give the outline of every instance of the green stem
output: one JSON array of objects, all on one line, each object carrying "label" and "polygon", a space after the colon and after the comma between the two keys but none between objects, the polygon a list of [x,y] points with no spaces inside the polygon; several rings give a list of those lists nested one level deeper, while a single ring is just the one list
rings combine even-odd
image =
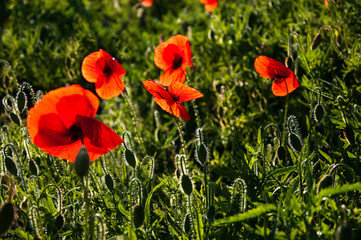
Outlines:
[{"label": "green stem", "polygon": [[[89,182],[88,177],[84,177],[82,180],[86,181],[85,182],[84,196],[85,206],[85,224],[84,239],[88,239],[89,233],[89,199],[88,192]],[[84,182],[83,185],[84,187]]]},{"label": "green stem", "polygon": [[183,128],[181,124],[178,120],[173,114],[172,112],[172,114],[174,119],[177,125],[177,127],[179,134],[182,147],[183,153],[186,157],[186,145],[183,134]]}]

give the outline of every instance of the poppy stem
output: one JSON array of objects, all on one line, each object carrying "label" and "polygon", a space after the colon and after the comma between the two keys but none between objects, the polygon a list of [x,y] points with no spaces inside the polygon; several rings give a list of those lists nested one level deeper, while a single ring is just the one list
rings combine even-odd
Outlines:
[{"label": "poppy stem", "polygon": [[177,125],[177,127],[179,134],[182,147],[183,153],[186,157],[186,145],[183,134],[183,128],[181,124],[178,120],[174,115],[172,112],[172,114],[174,119]]},{"label": "poppy stem", "polygon": [[282,141],[282,146],[286,145],[285,144],[286,134],[286,126],[287,118],[288,104],[288,100],[289,94],[288,90],[287,83],[284,78],[284,80],[287,92],[285,107],[284,118],[283,126]]},{"label": "poppy stem", "polygon": [[82,180],[86,182],[82,184],[86,186],[84,188],[84,192],[85,210],[85,226],[84,235],[84,239],[88,239],[89,233],[89,201],[88,190],[89,184],[88,177],[83,177]]},{"label": "poppy stem", "polygon": [[134,108],[133,107],[130,99],[125,90],[122,94],[123,97],[127,103],[129,107],[130,113],[132,120],[133,125],[137,133],[140,145],[143,152],[146,152],[146,149],[143,141],[142,136],[139,131],[139,125],[136,117]]}]

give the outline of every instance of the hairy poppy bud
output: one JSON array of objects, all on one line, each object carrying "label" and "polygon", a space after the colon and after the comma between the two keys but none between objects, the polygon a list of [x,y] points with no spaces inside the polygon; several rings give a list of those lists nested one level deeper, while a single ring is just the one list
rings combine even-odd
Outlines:
[{"label": "hairy poppy bud", "polygon": [[290,133],[288,137],[288,142],[291,148],[295,151],[300,152],[302,149],[302,145],[303,145],[301,140],[300,137],[299,137],[294,133]]},{"label": "hairy poppy bud", "polygon": [[313,50],[317,48],[321,43],[323,39],[322,36],[321,32],[318,32],[315,36],[312,42],[311,46],[311,50]]},{"label": "hairy poppy bud", "polygon": [[216,211],[215,206],[211,205],[211,207],[210,205],[207,211],[207,219],[213,219],[215,215]]},{"label": "hairy poppy bud", "polygon": [[65,218],[64,216],[60,214],[60,215],[57,216],[55,220],[55,224],[56,230],[59,230],[64,226],[65,222]]},{"label": "hairy poppy bud", "polygon": [[184,218],[183,230],[188,234],[189,232],[190,234],[191,228],[191,219],[189,214],[186,214]]},{"label": "hairy poppy bud", "polygon": [[21,121],[17,114],[16,114],[12,112],[8,113],[10,114],[10,117],[13,122],[19,126],[21,125]]},{"label": "hairy poppy bud", "polygon": [[352,228],[349,226],[345,225],[341,225],[336,229],[335,236],[335,240],[345,240],[343,239],[351,240],[353,239],[353,235]]},{"label": "hairy poppy bud", "polygon": [[134,226],[137,228],[141,227],[143,225],[145,217],[145,214],[143,206],[137,204],[133,206],[133,218]]},{"label": "hairy poppy bud", "polygon": [[12,175],[17,176],[18,176],[18,172],[17,167],[15,163],[11,157],[7,156],[6,158],[5,156],[5,164],[6,168]]},{"label": "hairy poppy bud", "polygon": [[321,122],[323,119],[325,114],[325,110],[323,105],[321,104],[317,104],[314,109],[314,118],[316,122]]},{"label": "hairy poppy bud", "polygon": [[17,107],[20,114],[21,113],[25,110],[25,107],[27,103],[27,98],[24,92],[23,91],[19,91],[17,94],[16,99],[17,103]]},{"label": "hairy poppy bud", "polygon": [[113,191],[114,189],[114,181],[110,174],[107,174],[105,177],[105,182],[107,187],[109,191]]},{"label": "hairy poppy bud", "polygon": [[316,191],[316,193],[319,193],[321,190],[326,188],[332,186],[333,180],[332,176],[328,175],[324,175],[320,180],[318,183]]},{"label": "hairy poppy bud", "polygon": [[346,139],[350,145],[354,145],[355,143],[355,137],[354,133],[352,129],[349,125],[346,125],[346,127],[343,131],[343,135]]},{"label": "hairy poppy bud", "polygon": [[29,167],[31,174],[37,176],[38,174],[38,167],[35,161],[31,160],[29,162]]},{"label": "hairy poppy bud", "polygon": [[127,149],[126,148],[124,155],[124,157],[125,163],[133,168],[137,167],[136,166],[136,158],[134,154],[131,150]]},{"label": "hairy poppy bud", "polygon": [[5,203],[2,207],[0,211],[0,236],[7,232],[13,221],[15,216],[15,211],[14,207],[12,203]]},{"label": "hairy poppy bud", "polygon": [[76,157],[74,164],[74,168],[76,173],[79,177],[83,177],[87,175],[89,171],[90,162],[89,159],[89,155],[87,150],[85,146],[83,145],[80,149]]},{"label": "hairy poppy bud", "polygon": [[196,153],[195,155],[198,162],[202,165],[207,161],[208,151],[205,145],[206,144],[201,143],[198,148],[195,153]]},{"label": "hairy poppy bud", "polygon": [[192,182],[189,176],[187,175],[182,175],[181,180],[181,185],[183,190],[185,194],[190,195],[192,193],[193,187]]},{"label": "hairy poppy bud", "polygon": [[283,146],[279,146],[277,150],[277,156],[279,161],[283,161],[283,162],[287,160],[287,155],[286,150]]}]

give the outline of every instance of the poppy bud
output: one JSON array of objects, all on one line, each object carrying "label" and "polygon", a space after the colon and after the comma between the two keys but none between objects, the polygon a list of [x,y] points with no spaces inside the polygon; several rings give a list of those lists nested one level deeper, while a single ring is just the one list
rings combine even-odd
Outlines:
[{"label": "poppy bud", "polygon": [[321,190],[326,188],[332,186],[333,180],[332,176],[328,175],[324,175],[320,180],[318,183],[316,191],[316,193],[319,193]]},{"label": "poppy bud", "polygon": [[16,114],[12,112],[10,112],[10,117],[13,122],[19,126],[21,125],[21,123],[20,119],[17,114]]},{"label": "poppy bud", "polygon": [[288,137],[288,142],[291,148],[295,151],[300,152],[302,149],[302,145],[303,145],[301,140],[300,137],[299,137],[294,133],[290,133]]},{"label": "poppy bud", "polygon": [[352,129],[349,125],[346,125],[346,127],[343,131],[343,135],[350,145],[354,145],[355,143],[355,137],[354,133]]},{"label": "poppy bud", "polygon": [[311,50],[313,50],[317,48],[321,43],[323,39],[322,36],[321,32],[318,32],[315,36],[312,42],[311,46]]},{"label": "poppy bud", "polygon": [[57,216],[55,220],[55,224],[56,230],[60,230],[65,224],[65,217],[61,214]]},{"label": "poppy bud", "polygon": [[294,61],[292,56],[287,56],[285,60],[285,66],[288,68],[292,68],[293,64]]},{"label": "poppy bud", "polygon": [[211,205],[211,207],[210,205],[207,211],[207,219],[213,219],[215,215],[216,211],[215,206]]},{"label": "poppy bud", "polygon": [[125,163],[133,168],[137,167],[136,166],[136,158],[134,154],[131,150],[127,149],[126,148],[124,155],[124,157]]},{"label": "poppy bud", "polygon": [[184,221],[183,228],[183,229],[187,234],[190,233],[191,229],[191,219],[189,214],[186,214],[185,218],[184,216],[184,220],[183,223]]},{"label": "poppy bud", "polygon": [[287,160],[287,154],[286,150],[283,146],[279,146],[277,150],[277,156],[279,161],[283,161],[283,162]]},{"label": "poppy bud", "polygon": [[353,239],[353,235],[352,228],[350,226],[346,225],[341,225],[336,229],[335,236],[335,240],[345,240],[343,239],[351,240]]},{"label": "poppy bud", "polygon": [[76,157],[74,164],[74,168],[76,173],[79,177],[83,177],[87,175],[89,171],[90,162],[89,159],[89,155],[87,150],[85,146],[83,145],[80,149]]},{"label": "poppy bud", "polygon": [[325,110],[323,105],[321,104],[317,104],[314,109],[314,118],[316,122],[321,122],[323,119],[325,114]]},{"label": "poppy bud", "polygon": [[189,196],[192,192],[193,188],[192,182],[189,176],[187,175],[182,175],[181,180],[181,185],[184,192],[186,194]]},{"label": "poppy bud", "polygon": [[0,211],[0,236],[7,232],[7,231],[12,224],[15,217],[15,209],[12,203],[5,203]]},{"label": "poppy bud", "polygon": [[30,160],[29,163],[29,167],[31,174],[37,176],[38,174],[38,167],[36,163],[34,162],[36,161]]},{"label": "poppy bud", "polygon": [[207,161],[208,151],[205,145],[206,144],[201,143],[198,148],[195,153],[196,153],[195,156],[197,161],[202,165]]},{"label": "poppy bud", "polygon": [[7,156],[6,158],[5,156],[5,164],[6,168],[12,175],[17,176],[18,176],[18,172],[17,167],[15,163],[11,157]]},{"label": "poppy bud", "polygon": [[17,103],[17,107],[20,114],[21,113],[25,110],[25,107],[27,103],[27,98],[24,92],[23,91],[19,91],[17,94],[16,99]]},{"label": "poppy bud", "polygon": [[133,222],[135,227],[138,228],[142,226],[144,222],[145,216],[145,214],[143,206],[137,204],[133,206]]},{"label": "poppy bud", "polygon": [[114,189],[114,181],[110,174],[107,174],[105,177],[105,182],[107,187],[109,191],[113,191]]}]

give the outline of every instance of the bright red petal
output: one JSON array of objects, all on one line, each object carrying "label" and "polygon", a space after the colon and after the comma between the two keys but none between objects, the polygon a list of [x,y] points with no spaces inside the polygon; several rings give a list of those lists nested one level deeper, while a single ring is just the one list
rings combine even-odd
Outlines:
[{"label": "bright red petal", "polygon": [[148,90],[148,92],[152,94],[153,95],[155,99],[162,99],[166,100],[167,105],[171,105],[174,104],[174,100],[170,94],[161,86],[152,80],[150,79],[148,80],[143,82],[144,87]]},{"label": "bright red petal", "polygon": [[153,0],[143,0],[142,3],[143,6],[146,7],[151,7],[153,3]]},{"label": "bright red petal", "polygon": [[205,4],[205,6],[204,6],[206,11],[211,12],[213,12],[218,5],[218,1],[216,1],[210,4]]},{"label": "bright red petal", "polygon": [[122,80],[120,75],[114,74],[112,74],[108,79],[104,79],[104,80],[100,82],[100,81],[96,83],[96,92],[100,98],[105,99],[109,99],[118,96],[123,92],[124,88],[124,84]]},{"label": "bright red petal", "polygon": [[183,83],[185,81],[186,75],[186,68],[184,67],[179,67],[181,68],[173,69],[171,68],[163,73],[160,77],[159,79],[159,83],[164,86],[168,86],[173,82]]},{"label": "bright red petal", "polygon": [[170,38],[165,42],[168,44],[173,44],[177,46],[180,52],[182,52],[183,61],[182,62],[182,66],[187,67],[191,67],[192,65],[191,49],[190,46],[189,41],[187,37],[182,35],[177,35]]},{"label": "bright red petal", "polygon": [[102,155],[106,153],[115,148],[124,141],[124,140],[119,137],[113,130],[106,125],[100,121],[94,118],[85,117],[81,116],[78,116],[78,122],[80,122],[80,127],[82,131],[84,144],[88,151],[90,159],[90,161],[94,161]]},{"label": "bright red petal", "polygon": [[102,57],[102,54],[98,51],[96,52],[94,52],[85,57],[82,63],[81,69],[83,77],[89,82],[95,83],[98,79],[99,76],[103,74],[102,68],[103,67],[99,65],[99,61]]},{"label": "bright red petal", "polygon": [[188,120],[190,120],[190,116],[189,116],[188,112],[182,103],[178,102],[175,103],[177,104],[172,105],[172,108],[173,112],[176,112],[178,117],[180,116],[182,120],[190,121]]},{"label": "bright red petal", "polygon": [[281,63],[271,58],[264,56],[260,56],[256,58],[254,65],[256,70],[259,74],[262,77],[270,79],[285,78],[287,77],[293,72]]},{"label": "bright red petal", "polygon": [[292,72],[290,76],[284,79],[278,79],[272,83],[272,91],[275,96],[285,96],[292,92],[299,87],[299,83],[296,76],[295,76],[293,72]]},{"label": "bright red petal", "polygon": [[167,46],[167,42],[164,42],[160,44],[156,47],[154,54],[154,59],[155,65],[159,68],[163,70],[166,70],[172,67],[172,63],[165,60],[163,56],[164,54],[165,49]]},{"label": "bright red petal", "polygon": [[173,97],[175,99],[180,102],[188,101],[199,98],[203,97],[203,94],[198,91],[195,89],[183,84],[179,83],[172,83],[169,88],[169,92]]}]

